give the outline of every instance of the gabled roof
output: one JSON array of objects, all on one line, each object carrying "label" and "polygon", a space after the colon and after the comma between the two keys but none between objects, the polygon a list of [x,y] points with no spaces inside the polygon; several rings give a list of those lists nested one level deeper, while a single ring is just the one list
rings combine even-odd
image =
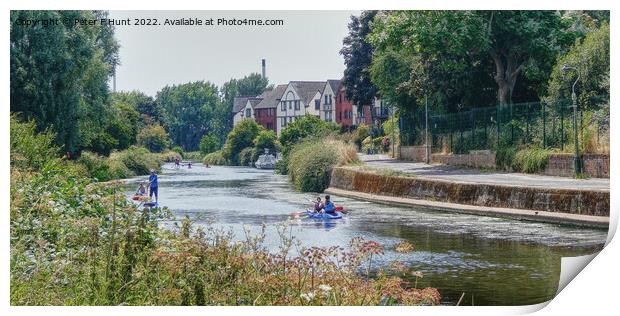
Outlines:
[{"label": "gabled roof", "polygon": [[236,113],[242,110],[246,106],[248,99],[253,98],[250,96],[237,96],[239,97],[235,97],[233,103],[233,107],[232,112],[235,113]]},{"label": "gabled roof", "polygon": [[304,105],[307,105],[310,101],[315,96],[317,92],[322,94],[326,83],[325,81],[291,81],[290,83],[296,91],[300,97]]},{"label": "gabled roof", "polygon": [[277,85],[273,90],[264,92],[264,97],[261,102],[256,105],[254,109],[271,108],[277,107],[277,104],[281,98],[288,85],[287,84]]},{"label": "gabled roof", "polygon": [[329,84],[333,92],[336,94],[338,93],[339,88],[341,81],[342,80],[335,80],[331,79],[333,80],[327,80],[327,84]]},{"label": "gabled roof", "polygon": [[261,96],[252,98],[250,98],[248,99],[253,109],[254,108],[255,108],[257,104],[259,104],[263,99],[264,98],[260,97],[264,94],[261,94]]}]

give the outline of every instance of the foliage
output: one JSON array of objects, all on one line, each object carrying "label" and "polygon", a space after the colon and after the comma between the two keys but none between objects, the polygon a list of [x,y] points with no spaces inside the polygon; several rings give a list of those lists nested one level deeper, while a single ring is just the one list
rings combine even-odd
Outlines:
[{"label": "foliage", "polygon": [[204,158],[204,154],[202,152],[198,151],[193,151],[195,152],[185,152],[183,158],[189,160],[193,160],[191,161],[197,160],[199,161],[203,159]]},{"label": "foliage", "polygon": [[496,149],[496,164],[498,168],[503,169],[508,171],[512,171],[513,161],[514,163],[516,152],[516,148],[512,146],[501,146]]},{"label": "foliage", "polygon": [[309,139],[294,146],[288,158],[288,174],[291,181],[298,190],[305,192],[321,192],[329,186],[332,168],[338,166],[356,162],[358,161],[357,152],[353,145],[348,145],[341,141],[337,141],[332,139]]},{"label": "foliage", "polygon": [[[556,102],[561,99],[570,99],[572,90],[572,86],[579,73],[580,76],[575,89],[578,96],[578,102],[581,107],[586,109],[591,108],[595,105],[589,100],[593,97],[608,99],[610,95],[609,77],[610,75],[610,29],[609,24],[605,23],[599,28],[588,33],[582,40],[578,39],[568,53],[559,57],[555,65],[552,70],[549,82],[548,96],[546,101],[551,103]],[[561,69],[564,65],[575,67],[577,71],[571,70],[563,74]]]},{"label": "foliage", "polygon": [[243,120],[235,126],[228,136],[222,152],[224,158],[234,165],[240,165],[239,155],[243,149],[250,147],[254,147],[254,140],[264,128],[256,123],[254,120]]},{"label": "foliage", "polygon": [[157,104],[163,109],[165,126],[168,131],[173,142],[178,145],[189,151],[198,150],[201,138],[206,134],[214,134],[223,133],[226,129],[226,117],[230,113],[224,113],[218,94],[218,88],[209,82],[197,81],[178,85],[168,86],[163,88],[157,93],[156,100]]},{"label": "foliage", "polygon": [[151,153],[146,148],[133,146],[128,149],[121,151],[115,151],[108,157],[101,156],[95,153],[84,151],[80,157],[75,163],[84,166],[85,176],[96,179],[99,181],[107,181],[115,179],[120,179],[140,175],[148,175],[151,170],[159,170],[164,159],[160,155]]},{"label": "foliage", "polygon": [[200,141],[199,146],[200,151],[202,154],[206,154],[214,152],[220,149],[220,144],[219,139],[216,135],[212,134],[207,134],[202,137]]},{"label": "foliage", "polygon": [[[383,86],[382,95],[409,95],[421,103],[425,93],[440,104],[447,104],[451,107],[444,110],[454,111],[456,105],[463,103],[473,105],[496,95],[500,104],[510,103],[517,88],[524,99],[544,92],[547,76],[556,56],[564,51],[576,36],[569,28],[571,23],[562,19],[559,12],[549,11],[384,11],[375,18],[372,31],[367,38],[375,47],[373,83]],[[398,68],[404,70],[391,73],[393,63],[400,64]],[[526,81],[518,84],[520,76]],[[408,66],[410,73],[407,77],[405,71]],[[481,104],[492,103],[485,101]]]},{"label": "foliage", "polygon": [[138,144],[148,149],[153,152],[161,152],[165,150],[170,145],[170,141],[166,132],[160,125],[156,124],[155,125],[151,125],[141,130],[137,137]]},{"label": "foliage", "polygon": [[359,151],[362,147],[362,142],[365,138],[369,136],[369,129],[367,125],[362,123],[358,126],[357,127],[354,134],[353,141],[356,145]]},{"label": "foliage", "polygon": [[252,166],[255,160],[254,159],[256,152],[255,148],[251,147],[247,147],[242,150],[241,151],[238,156],[239,161],[239,165],[244,166]]},{"label": "foliage", "polygon": [[233,110],[234,98],[240,96],[256,96],[262,93],[266,90],[271,90],[267,78],[263,78],[261,74],[253,73],[240,79],[232,79],[223,84],[221,88],[222,109],[223,109],[226,119],[225,129],[217,136],[220,136],[218,140],[220,144],[224,142],[226,138],[226,136],[232,128],[233,124],[233,116],[231,115]]},{"label": "foliage", "polygon": [[274,131],[270,130],[261,130],[253,142],[254,142],[255,155],[254,159],[255,161],[258,155],[263,154],[265,149],[268,149],[271,154],[275,154],[278,150],[278,140],[276,135]]},{"label": "foliage", "polygon": [[128,92],[118,92],[112,93],[112,104],[123,104],[129,106],[138,112],[141,119],[139,126],[140,129],[146,126],[157,123],[163,124],[163,111],[160,105],[151,97],[139,91],[135,90]]},{"label": "foliage", "polygon": [[59,154],[59,150],[54,144],[54,133],[48,130],[41,133],[36,134],[36,123],[31,120],[27,122],[20,122],[15,115],[11,114],[10,121],[10,163],[11,169],[16,168],[24,170],[41,170],[46,165],[55,161]]},{"label": "foliage", "polygon": [[514,170],[526,173],[535,173],[544,171],[548,161],[549,155],[553,152],[547,149],[537,148],[525,148],[517,151],[514,157],[513,166]]},{"label": "foliage", "polygon": [[367,105],[371,103],[377,91],[371,80],[369,71],[372,59],[373,51],[371,44],[367,42],[366,37],[371,31],[371,23],[378,11],[362,11],[359,17],[352,15],[351,21],[348,25],[349,33],[343,40],[344,45],[340,52],[343,55],[346,67],[344,73],[343,80],[343,84],[346,88],[345,92],[348,99],[355,104]]},{"label": "foliage", "polygon": [[24,119],[34,119],[37,123],[37,130],[42,131],[49,127],[56,136],[55,143],[62,146],[65,152],[76,152],[83,148],[114,145],[113,138],[106,133],[107,122],[109,99],[109,90],[107,81],[118,61],[118,44],[113,36],[114,26],[102,24],[88,27],[80,27],[69,24],[42,25],[30,26],[16,24],[17,19],[28,20],[57,20],[61,21],[96,20],[107,18],[108,14],[104,11],[78,11],[74,10],[44,11],[13,10],[10,14],[11,21],[10,48],[10,111],[22,113]]},{"label": "foliage", "polygon": [[177,153],[182,157],[184,157],[184,152],[182,147],[178,146],[175,146],[171,148],[171,151],[173,151]]},{"label": "foliage", "polygon": [[295,145],[305,138],[321,138],[333,133],[335,133],[339,130],[336,124],[332,123],[326,122],[315,116],[308,114],[302,117],[298,117],[294,122],[290,123],[281,131],[280,138],[280,143],[282,146],[284,155],[287,155],[294,145]]},{"label": "foliage", "polygon": [[206,165],[227,165],[230,163],[224,157],[221,150],[206,154],[202,162]]}]

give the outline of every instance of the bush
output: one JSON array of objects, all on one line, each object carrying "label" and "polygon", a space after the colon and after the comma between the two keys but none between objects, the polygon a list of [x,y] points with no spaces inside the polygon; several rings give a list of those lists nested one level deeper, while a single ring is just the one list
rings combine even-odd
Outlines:
[{"label": "bush", "polygon": [[529,148],[525,149],[522,149],[516,152],[513,163],[513,168],[514,170],[526,173],[535,173],[543,171],[546,167],[549,157],[549,155],[553,152],[547,149],[537,148]]},{"label": "bush", "polygon": [[81,155],[77,162],[85,166],[88,173],[88,177],[93,178],[99,181],[107,181],[113,179],[109,166],[106,162],[105,156],[104,157],[92,152],[84,151]]},{"label": "bush", "polygon": [[353,145],[348,145],[341,141],[337,141],[332,139],[324,140],[309,140],[294,146],[290,154],[287,167],[289,176],[296,189],[305,192],[321,192],[329,186],[332,168],[337,165],[343,165],[358,161],[357,152]]},{"label": "bush", "polygon": [[175,146],[170,150],[177,153],[183,158],[185,157],[185,154],[183,148],[179,146]]},{"label": "bush", "polygon": [[369,135],[369,130],[368,126],[362,123],[357,128],[354,133],[353,137],[353,141],[356,145],[358,149],[358,150],[362,150],[362,144],[363,140],[367,138]]},{"label": "bush", "polygon": [[203,162],[206,165],[229,165],[228,161],[224,157],[221,150],[219,151],[213,152],[208,154],[204,157]]},{"label": "bush", "polygon": [[284,175],[288,174],[288,157],[283,155],[281,159],[276,161],[275,168],[274,166],[275,173],[279,174]]},{"label": "bush", "polygon": [[10,118],[10,164],[11,168],[18,168],[26,170],[40,170],[47,164],[53,162],[57,162],[60,151],[59,148],[53,145],[55,135],[50,131],[45,131],[39,134],[35,133],[36,129],[36,122],[30,121],[25,123],[19,122],[16,116],[12,114]]},{"label": "bush", "polygon": [[335,123],[328,123],[313,115],[308,114],[302,117],[299,117],[293,122],[287,125],[282,131],[280,137],[280,143],[282,146],[283,154],[285,155],[298,143],[305,138],[321,138],[333,133],[337,133],[339,129]]},{"label": "bush", "polygon": [[200,152],[205,155],[216,151],[220,148],[220,142],[217,137],[216,135],[204,135],[201,139],[199,145]]},{"label": "bush", "polygon": [[146,148],[140,147],[132,146],[126,150],[113,153],[111,156],[111,159],[114,155],[118,155],[121,160],[127,167],[130,170],[136,175],[146,175],[150,173],[150,170],[159,170],[160,166],[163,162],[161,154],[156,154],[149,152]]},{"label": "bush", "polygon": [[244,148],[254,147],[254,141],[258,135],[264,128],[258,124],[253,120],[246,119],[237,124],[229,134],[223,149],[222,154],[224,158],[234,165],[240,165],[239,155]]},{"label": "bush", "polygon": [[253,159],[256,160],[260,154],[264,154],[264,149],[269,149],[269,153],[276,154],[278,147],[278,143],[276,133],[270,130],[262,130],[257,136],[254,140],[255,155],[254,155]]},{"label": "bush", "polygon": [[511,147],[501,146],[496,151],[496,166],[501,169],[508,171],[512,171],[513,164],[516,153],[516,147]]},{"label": "bush", "polygon": [[256,151],[255,148],[247,147],[249,148],[245,148],[239,153],[238,157],[239,161],[239,165],[244,166],[252,166],[254,161],[253,159],[255,155]]},{"label": "bush", "polygon": [[163,152],[170,144],[169,138],[167,132],[158,124],[148,126],[141,130],[137,136],[137,140],[140,145],[148,149],[152,152]]},{"label": "bush", "polygon": [[195,152],[185,152],[184,157],[184,159],[191,160],[199,160],[203,159],[204,155],[202,152],[198,151],[193,151]]}]

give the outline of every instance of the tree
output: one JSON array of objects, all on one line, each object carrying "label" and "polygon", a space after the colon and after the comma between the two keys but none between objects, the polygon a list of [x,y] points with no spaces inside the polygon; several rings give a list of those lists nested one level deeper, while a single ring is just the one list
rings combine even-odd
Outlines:
[{"label": "tree", "polygon": [[239,155],[243,149],[250,147],[250,148],[254,147],[254,140],[264,128],[256,123],[254,120],[246,119],[237,124],[229,134],[223,149],[223,156],[234,165],[239,165]]},{"label": "tree", "polygon": [[377,90],[370,78],[370,67],[372,60],[373,48],[371,44],[366,41],[366,36],[370,33],[371,29],[370,24],[378,11],[363,11],[359,17],[351,16],[351,21],[348,26],[349,33],[343,40],[344,47],[339,52],[343,55],[346,67],[344,73],[343,84],[346,88],[345,92],[348,99],[355,104],[362,105],[366,105],[370,104],[376,94]]},{"label": "tree", "polygon": [[95,147],[110,141],[105,134],[105,109],[109,102],[109,90],[107,81],[118,61],[118,45],[113,36],[114,30],[113,26],[100,24],[90,27],[83,27],[72,24],[44,25],[25,26],[16,24],[16,20],[47,20],[74,21],[79,19],[96,20],[108,17],[105,11],[19,11],[11,11],[10,59],[11,79],[10,86],[11,92],[10,106],[12,112],[21,112],[25,119],[35,119],[38,131],[51,127],[56,135],[56,143],[63,146],[65,151],[75,152],[83,148]]},{"label": "tree", "polygon": [[579,104],[588,107],[592,106],[589,99],[593,97],[602,97],[602,99],[608,100],[610,95],[609,85],[610,67],[610,31],[609,24],[604,23],[599,29],[594,30],[587,34],[583,40],[577,40],[568,53],[559,57],[553,68],[549,82],[547,102],[554,102],[561,99],[567,99],[571,98],[572,86],[578,74],[574,71],[562,74],[560,68],[565,65],[577,68],[580,78],[576,88],[579,98]]},{"label": "tree", "polygon": [[156,97],[156,101],[164,111],[164,122],[167,129],[174,144],[182,147],[187,151],[191,151],[198,150],[201,138],[206,134],[215,134],[222,133],[224,130],[222,113],[217,110],[220,102],[218,95],[218,90],[216,86],[208,82],[199,81],[179,85],[167,86],[158,92]]},{"label": "tree", "polygon": [[163,119],[163,112],[159,104],[157,104],[153,98],[139,91],[136,90],[128,92],[117,92],[112,94],[112,103],[121,103],[129,105],[135,109],[138,112],[142,119],[140,126],[141,128],[147,125],[158,123],[162,123]]},{"label": "tree", "polygon": [[203,136],[200,141],[199,147],[202,154],[206,154],[214,152],[220,149],[220,145],[218,137],[212,134],[208,134]]},{"label": "tree", "polygon": [[[559,13],[551,11],[397,11],[383,13],[375,18],[369,40],[380,54],[390,51],[405,52],[414,56],[411,60],[415,61],[409,81],[393,87],[405,90],[422,95],[427,91],[444,90],[445,100],[453,102],[463,99],[469,100],[486,91],[489,77],[494,81],[497,99],[502,105],[511,101],[519,77],[523,75],[530,83],[522,86],[526,89],[536,89],[539,94],[543,92],[546,85],[546,75],[552,66],[555,56],[566,48],[568,43],[574,38],[574,34],[567,30],[568,26],[561,18]],[[478,86],[470,84],[478,82]]]},{"label": "tree", "polygon": [[227,134],[232,129],[234,112],[232,114],[234,98],[238,96],[256,96],[262,93],[266,90],[270,90],[268,79],[257,73],[253,73],[240,79],[231,79],[222,85],[221,92],[222,105],[219,110],[225,118],[224,123],[224,129],[222,134],[220,134],[220,139],[223,143]]},{"label": "tree", "polygon": [[269,149],[270,153],[275,153],[277,150],[277,137],[274,131],[270,130],[262,130],[253,141],[256,155],[257,156],[263,153],[265,149]]},{"label": "tree", "polygon": [[153,152],[162,152],[171,145],[167,134],[163,127],[158,124],[154,124],[145,128],[141,130],[137,137],[138,144],[148,149]]},{"label": "tree", "polygon": [[338,126],[334,123],[328,123],[313,115],[306,114],[305,116],[299,117],[291,123],[287,124],[286,128],[283,129],[280,136],[280,142],[283,147],[283,152],[286,156],[295,144],[296,144],[305,138],[314,137],[316,138],[323,137],[331,133],[338,132],[339,130]]}]

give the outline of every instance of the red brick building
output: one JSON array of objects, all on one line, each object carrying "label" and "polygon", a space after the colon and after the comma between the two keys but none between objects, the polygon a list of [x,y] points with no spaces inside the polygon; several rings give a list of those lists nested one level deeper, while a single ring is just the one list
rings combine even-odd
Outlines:
[{"label": "red brick building", "polygon": [[283,93],[288,85],[278,85],[274,90],[265,92],[261,101],[254,107],[255,115],[254,115],[256,122],[264,127],[277,133],[277,106],[279,103]]},{"label": "red brick building", "polygon": [[363,110],[358,113],[358,109],[346,96],[345,89],[341,82],[338,91],[336,98],[336,121],[337,123],[347,127],[360,125],[361,124],[372,125],[371,106],[369,105],[363,106]]}]

